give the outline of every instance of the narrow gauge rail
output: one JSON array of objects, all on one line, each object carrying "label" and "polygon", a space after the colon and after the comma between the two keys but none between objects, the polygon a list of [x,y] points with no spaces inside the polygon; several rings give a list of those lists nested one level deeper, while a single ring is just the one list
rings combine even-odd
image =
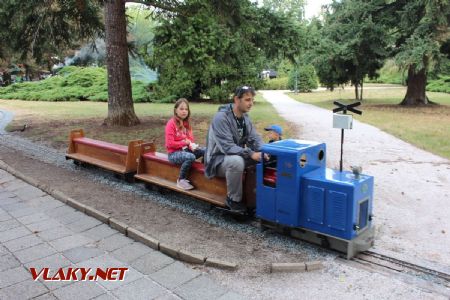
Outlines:
[{"label": "narrow gauge rail", "polygon": [[409,262],[398,259],[371,251],[365,251],[360,253],[351,260],[363,264],[372,264],[398,272],[410,275],[448,287],[450,282],[450,274],[446,273]]}]

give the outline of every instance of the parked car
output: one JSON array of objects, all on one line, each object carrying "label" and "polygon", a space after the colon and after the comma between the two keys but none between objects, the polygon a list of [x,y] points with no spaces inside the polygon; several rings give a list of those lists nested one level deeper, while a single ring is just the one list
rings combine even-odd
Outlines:
[{"label": "parked car", "polygon": [[268,70],[263,70],[261,73],[261,78],[267,78],[272,79],[277,77],[277,72],[274,70],[270,69]]}]

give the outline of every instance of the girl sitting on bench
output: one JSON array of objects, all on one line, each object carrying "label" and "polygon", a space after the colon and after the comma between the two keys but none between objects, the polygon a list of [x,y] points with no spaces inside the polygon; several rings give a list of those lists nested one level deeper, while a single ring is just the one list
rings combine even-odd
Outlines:
[{"label": "girl sitting on bench", "polygon": [[194,187],[187,178],[193,162],[204,155],[204,149],[199,147],[198,145],[194,143],[194,138],[189,118],[190,118],[190,112],[188,100],[184,98],[181,98],[176,101],[174,108],[174,115],[167,123],[165,129],[165,143],[168,154],[168,159],[170,162],[181,166],[179,176],[177,180],[177,187],[178,187],[184,190],[189,190],[194,188]]}]

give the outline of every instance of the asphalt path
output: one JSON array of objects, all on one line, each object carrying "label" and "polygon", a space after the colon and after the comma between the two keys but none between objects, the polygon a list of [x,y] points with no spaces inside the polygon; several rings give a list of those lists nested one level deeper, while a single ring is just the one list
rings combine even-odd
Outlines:
[{"label": "asphalt path", "polygon": [[2,110],[0,110],[0,134],[5,134],[5,127],[13,120],[14,114],[8,111]]}]

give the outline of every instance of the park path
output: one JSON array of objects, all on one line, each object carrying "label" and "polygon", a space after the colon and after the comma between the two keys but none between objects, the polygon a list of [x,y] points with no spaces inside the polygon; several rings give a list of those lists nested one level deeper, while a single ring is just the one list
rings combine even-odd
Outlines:
[{"label": "park path", "polygon": [[14,114],[10,112],[4,110],[0,110],[0,134],[2,134],[6,133],[5,131],[5,127],[12,121]]},{"label": "park path", "polygon": [[[350,165],[361,165],[364,173],[375,177],[374,214],[374,221],[377,227],[375,249],[379,252],[383,252],[397,257],[430,263],[435,262],[450,270],[450,161],[446,159],[417,148],[374,127],[354,120],[353,129],[345,131],[344,154],[344,169],[349,170]],[[288,121],[297,125],[298,131],[294,138],[323,142],[327,143],[327,167],[339,169],[340,130],[332,128],[332,112],[312,105],[301,103],[292,99],[282,91],[261,91],[264,98],[274,106],[278,113]]]},{"label": "park path", "polygon": [[[48,299],[90,299],[163,299],[244,299],[244,298],[213,281],[209,275],[190,267],[127,237],[121,233],[105,224],[72,208],[40,190],[0,169],[0,299],[29,299],[37,297]],[[94,270],[98,268],[123,267],[128,268],[123,281],[110,282],[101,280],[95,281],[78,281],[48,282],[41,280],[34,281],[28,268],[35,268],[39,271],[44,267],[49,267],[51,275],[55,274],[58,268],[63,268],[66,272],[69,267],[90,268]]]}]

